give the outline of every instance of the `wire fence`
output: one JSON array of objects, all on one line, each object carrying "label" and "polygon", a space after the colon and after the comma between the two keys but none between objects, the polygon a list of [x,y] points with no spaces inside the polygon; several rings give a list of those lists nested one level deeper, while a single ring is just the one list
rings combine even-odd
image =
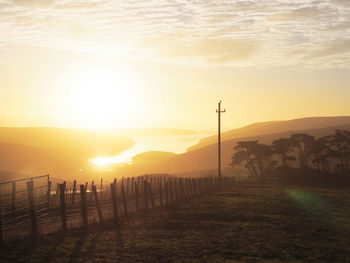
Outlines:
[{"label": "wire fence", "polygon": [[153,209],[157,207],[166,207],[174,203],[187,200],[221,190],[225,186],[233,183],[233,178],[224,177],[220,179],[214,177],[186,178],[167,176],[144,176],[123,178],[119,180],[115,179],[112,183],[104,184],[102,178],[98,185],[93,182],[78,185],[76,180],[70,185],[64,184],[57,184],[55,190],[52,189],[52,184],[49,179],[49,175],[41,176],[0,183],[0,244],[14,240],[29,237],[35,239],[41,235],[57,232],[67,233],[68,229],[79,228],[87,228],[89,224],[103,223],[107,221],[113,221],[117,226],[122,217],[127,218],[130,213],[138,212]]}]

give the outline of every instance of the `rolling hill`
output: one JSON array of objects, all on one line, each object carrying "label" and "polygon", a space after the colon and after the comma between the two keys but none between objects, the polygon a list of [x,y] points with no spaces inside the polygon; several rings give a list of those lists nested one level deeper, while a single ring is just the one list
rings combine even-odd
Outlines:
[{"label": "rolling hill", "polygon": [[[289,120],[281,121],[277,121],[261,122],[252,124],[241,128],[235,129],[222,133],[221,137],[222,141],[231,140],[238,138],[242,138],[258,136],[275,133],[279,133],[296,130],[301,130],[316,129],[328,127],[333,126],[339,126],[347,124],[350,124],[350,116],[336,116],[334,117],[312,117]],[[187,151],[191,151],[195,150],[217,143],[217,136],[210,136],[199,141],[198,144],[191,146]]]},{"label": "rolling hill", "polygon": [[134,145],[134,141],[128,138],[102,134],[95,132],[83,130],[77,130],[54,128],[8,128],[2,127],[0,130],[0,170],[3,170],[34,175],[51,173],[56,177],[66,178],[74,175],[82,168],[88,166],[88,160],[100,155],[116,155]]},{"label": "rolling hill", "polygon": [[[174,157],[169,160],[171,173],[179,173],[200,170],[208,170],[217,168],[217,144],[215,143],[207,146],[192,150]],[[242,137],[223,141],[222,144],[222,165],[223,169],[229,166],[233,152],[233,149],[238,141],[251,140],[257,140],[262,143],[269,144],[275,139],[291,136],[292,133],[307,133],[316,137],[332,134],[335,129],[339,129],[350,130],[350,124],[339,125],[313,129],[299,129],[291,130],[275,133],[266,134],[255,136]]]}]

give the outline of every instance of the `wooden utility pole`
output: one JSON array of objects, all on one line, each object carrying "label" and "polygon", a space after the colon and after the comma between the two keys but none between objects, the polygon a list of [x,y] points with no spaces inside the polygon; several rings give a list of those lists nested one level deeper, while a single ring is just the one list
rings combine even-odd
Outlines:
[{"label": "wooden utility pole", "polygon": [[225,109],[221,111],[221,99],[218,104],[218,109],[216,111],[218,114],[218,178],[221,178],[221,113],[227,112],[226,111]]}]

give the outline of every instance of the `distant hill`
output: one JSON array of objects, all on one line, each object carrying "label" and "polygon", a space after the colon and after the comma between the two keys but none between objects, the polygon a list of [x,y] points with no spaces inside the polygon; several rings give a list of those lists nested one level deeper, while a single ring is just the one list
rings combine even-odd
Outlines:
[{"label": "distant hill", "polygon": [[199,133],[195,132],[197,131],[184,129],[174,128],[164,128],[156,127],[154,128],[142,128],[122,129],[118,129],[113,131],[114,135],[115,134],[126,136],[168,136],[187,135],[195,135]]},{"label": "distant hill", "polygon": [[[116,168],[115,173],[110,175],[111,179],[116,175],[114,174],[125,176],[136,176],[149,173],[191,174],[192,177],[200,171],[204,172],[213,171],[215,172],[217,168],[217,145],[216,142],[214,144],[181,154],[173,154],[166,152],[148,152],[137,155],[134,159],[132,165]],[[270,144],[275,139],[284,137],[288,137],[293,133],[307,133],[316,137],[332,134],[335,129],[339,129],[350,130],[350,124],[346,124],[315,129],[296,130],[292,130],[276,133],[266,134],[259,136],[244,137],[231,140],[222,141],[222,168],[224,170],[230,167],[231,157],[234,153],[233,149],[238,141],[251,140],[258,140],[262,143]]]},{"label": "distant hill", "polygon": [[68,178],[72,176],[80,170],[88,165],[88,160],[101,155],[116,155],[134,145],[134,141],[128,138],[116,136],[106,135],[95,132],[83,130],[77,130],[54,128],[8,128],[2,127],[0,130],[0,170],[5,170],[34,175],[50,173],[59,178]]},{"label": "distant hill", "polygon": [[[178,173],[199,170],[205,170],[216,169],[217,165],[217,146],[216,142],[210,145],[181,154],[169,160],[171,173]],[[298,129],[274,133],[255,136],[250,136],[232,139],[233,140],[226,140],[222,142],[222,168],[228,167],[231,162],[231,157],[233,153],[233,149],[238,141],[251,140],[258,140],[263,143],[269,144],[275,139],[289,136],[293,133],[307,133],[316,137],[320,137],[326,135],[334,133],[334,130],[337,129],[350,130],[350,123],[345,125],[338,125],[315,129]]]},{"label": "distant hill", "polygon": [[176,154],[171,152],[153,151],[149,151],[137,155],[132,158],[132,162],[133,164],[137,164],[149,162],[153,162],[158,161],[156,162],[162,161],[166,161],[178,155]]},{"label": "distant hill", "polygon": [[[222,133],[222,141],[231,140],[238,138],[250,137],[259,136],[266,134],[278,133],[295,130],[302,130],[323,128],[333,126],[339,126],[347,124],[350,124],[350,116],[337,116],[335,117],[312,117],[304,118],[282,121],[277,121],[261,122],[252,124],[241,128],[235,129]],[[217,137],[218,136],[214,135],[201,140],[195,145],[187,149],[188,152],[208,146],[217,142]]]}]

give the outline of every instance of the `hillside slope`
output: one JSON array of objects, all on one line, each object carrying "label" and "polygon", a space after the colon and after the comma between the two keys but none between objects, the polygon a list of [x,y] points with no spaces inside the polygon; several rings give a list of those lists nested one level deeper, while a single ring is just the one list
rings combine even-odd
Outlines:
[{"label": "hillside slope", "polygon": [[[241,128],[235,129],[222,133],[222,141],[231,140],[239,138],[259,136],[267,134],[278,133],[285,132],[293,130],[299,130],[316,129],[328,127],[333,126],[339,126],[343,125],[350,124],[350,116],[336,116],[334,117],[312,117],[304,118],[282,121],[274,121],[255,123]],[[202,148],[208,146],[217,142],[217,136],[210,136],[199,141],[199,143],[187,149],[188,152]]]},{"label": "hillside slope", "polygon": [[54,128],[6,128],[2,127],[0,130],[0,170],[17,172],[34,175],[50,173],[57,177],[66,178],[76,174],[80,169],[88,166],[88,160],[101,155],[116,155],[134,145],[134,141],[128,138],[102,134],[95,132],[83,130],[77,130]]},{"label": "hillside slope", "polygon": [[[181,154],[169,160],[170,172],[173,173],[177,173],[193,171],[198,170],[208,170],[217,168],[217,144],[215,143],[208,146],[204,147]],[[231,157],[233,153],[233,149],[238,141],[251,140],[258,140],[262,143],[269,144],[275,139],[289,136],[293,133],[307,133],[316,137],[319,137],[333,133],[335,129],[339,129],[350,130],[350,124],[345,125],[329,126],[329,127],[314,129],[293,130],[256,136],[249,136],[235,139],[231,140],[226,140],[222,142],[222,168],[228,167],[231,162]]]}]

